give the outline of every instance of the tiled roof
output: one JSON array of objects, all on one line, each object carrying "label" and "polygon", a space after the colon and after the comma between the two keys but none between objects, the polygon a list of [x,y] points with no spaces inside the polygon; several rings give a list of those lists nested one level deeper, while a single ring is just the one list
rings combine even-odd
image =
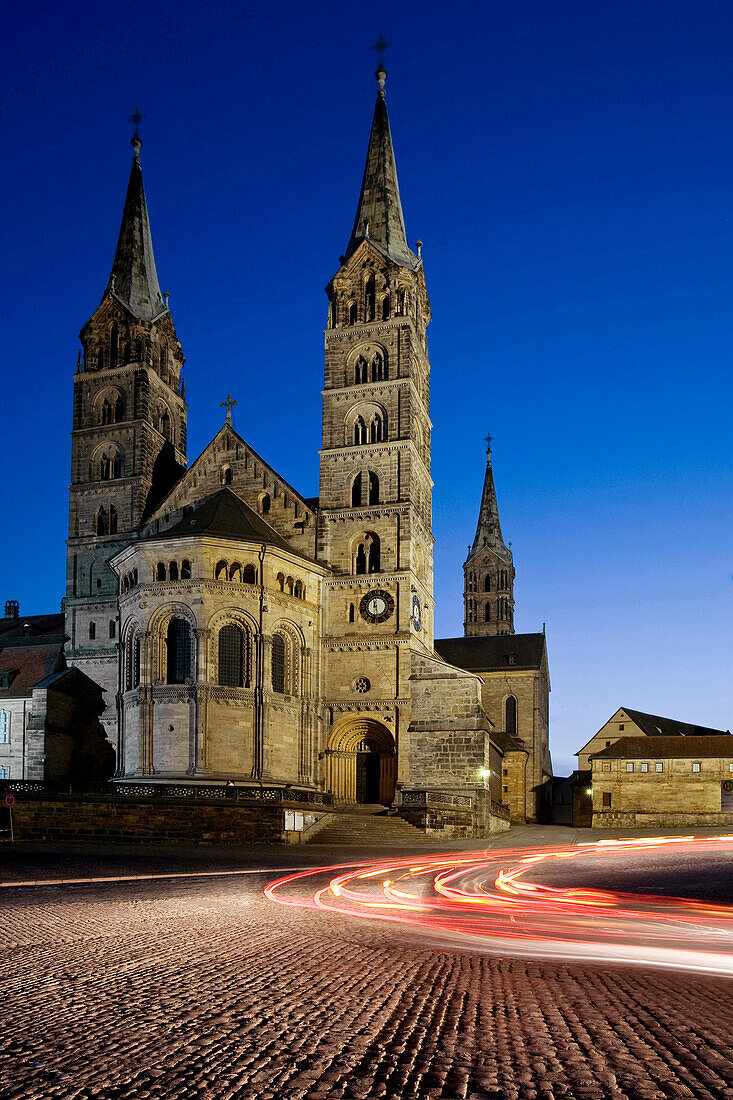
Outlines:
[{"label": "tiled roof", "polygon": [[625,714],[638,725],[647,736],[673,736],[677,735],[694,736],[720,735],[729,732],[717,729],[695,725],[622,707]]},{"label": "tiled roof", "polygon": [[667,759],[710,758],[733,758],[733,735],[729,734],[706,735],[702,734],[692,737],[681,735],[656,735],[651,743],[648,737],[623,737],[611,745],[591,754],[594,760],[600,758],[631,759],[646,759],[663,758]]},{"label": "tiled roof", "polygon": [[48,644],[52,642],[63,641],[65,637],[65,622],[63,612],[54,614],[0,618],[0,647],[12,646]]},{"label": "tiled roof", "polygon": [[435,651],[448,663],[469,671],[477,672],[507,670],[537,669],[541,667],[545,651],[545,636],[542,632],[531,634],[510,634],[489,636],[464,637],[434,640]]},{"label": "tiled roof", "polygon": [[0,648],[0,672],[11,672],[10,685],[6,688],[0,688],[0,700],[5,699],[30,696],[34,686],[64,665],[63,641],[51,644],[12,646]]}]

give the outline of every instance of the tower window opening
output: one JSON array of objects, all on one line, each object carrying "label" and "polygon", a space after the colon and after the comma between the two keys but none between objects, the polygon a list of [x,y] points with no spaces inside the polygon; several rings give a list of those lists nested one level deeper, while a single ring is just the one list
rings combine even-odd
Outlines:
[{"label": "tower window opening", "polygon": [[169,581],[178,581],[179,575],[178,565],[176,561],[171,561],[168,568],[169,570]]},{"label": "tower window opening", "polygon": [[109,622],[109,638],[113,640],[116,636],[116,621],[112,618]]},{"label": "tower window opening", "polygon": [[370,421],[369,432],[369,441],[372,443],[382,442],[384,438],[384,432],[383,421],[380,415],[375,413]]},{"label": "tower window opening", "polygon": [[357,508],[361,506],[362,500],[362,474],[358,473],[354,479],[352,486],[352,507]]},{"label": "tower window opening", "polygon": [[497,583],[497,587],[501,590],[506,590],[508,587],[508,570],[501,570],[498,572]]},{"label": "tower window opening", "polygon": [[280,592],[284,592],[285,588],[285,577],[283,573],[278,573],[276,577],[276,582],[280,591]]},{"label": "tower window opening", "polygon": [[237,624],[227,624],[219,630],[218,649],[218,681],[220,685],[238,687],[243,687],[248,679],[247,671],[248,637]]},{"label": "tower window opening", "polygon": [[260,499],[260,506],[262,514],[267,514],[270,512],[271,504],[271,498],[269,493],[264,493]]},{"label": "tower window opening", "polygon": [[241,582],[242,577],[241,572],[241,564],[238,562],[233,562],[229,568],[229,580]]},{"label": "tower window opening", "polygon": [[508,599],[505,597],[501,597],[498,602],[498,618],[502,621],[507,621],[509,616]]},{"label": "tower window opening", "polygon": [[487,574],[484,581],[484,592],[491,592],[491,575]]},{"label": "tower window opening", "polygon": [[348,618],[349,623],[355,623],[355,607],[354,603],[350,603],[349,607]]},{"label": "tower window opening", "polygon": [[367,442],[367,432],[365,423],[362,417],[358,416],[355,421],[354,426],[354,441],[355,445],[360,445]]},{"label": "tower window opening", "polygon": [[221,560],[215,565],[215,580],[227,580],[227,561]]},{"label": "tower window opening", "polygon": [[371,505],[379,503],[379,479],[375,472],[369,471],[369,504]]},{"label": "tower window opening", "polygon": [[381,317],[383,321],[388,320],[390,315],[390,306],[389,295],[383,297],[381,303]]},{"label": "tower window opening", "polygon": [[375,287],[374,276],[370,274],[366,280],[364,290],[364,315],[365,321],[373,321],[375,318]]},{"label": "tower window opening", "polygon": [[109,534],[116,534],[118,530],[118,515],[115,506],[111,505],[109,512]]},{"label": "tower window opening", "polygon": [[357,310],[356,303],[352,301],[348,305],[348,324],[353,325],[357,323]]},{"label": "tower window opening", "polygon": [[88,636],[89,634],[89,640],[96,640],[96,625],[94,621],[89,622]]},{"label": "tower window opening", "polygon": [[191,579],[191,564],[188,559],[184,559],[181,564],[181,571],[180,576],[181,580],[187,580]]},{"label": "tower window opening", "polygon": [[272,641],[272,688],[274,693],[284,694],[286,689],[286,649],[285,640],[281,634],[274,634]]},{"label": "tower window opening", "polygon": [[382,380],[384,376],[384,366],[382,357],[379,353],[375,353],[371,361],[371,381],[377,381]]},{"label": "tower window opening", "polygon": [[367,361],[360,355],[355,364],[355,384],[367,383]]},{"label": "tower window opening", "polygon": [[184,684],[191,676],[192,657],[191,628],[187,620],[179,618],[172,618],[169,623],[166,637],[167,661],[167,684]]},{"label": "tower window opening", "polygon": [[224,466],[221,471],[221,483],[224,485],[228,485],[232,484],[232,469],[228,466]]},{"label": "tower window opening", "polygon": [[156,568],[156,581],[160,582],[166,580],[166,565],[162,562],[158,562]]},{"label": "tower window opening", "polygon": [[484,621],[489,622],[491,618],[491,604],[487,601],[484,608]]},{"label": "tower window opening", "polygon": [[116,322],[113,322],[110,331],[110,368],[113,369],[117,367],[119,354],[119,331]]},{"label": "tower window opening", "polygon": [[505,732],[512,736],[517,736],[517,698],[510,694],[505,701]]},{"label": "tower window opening", "polygon": [[243,568],[242,575],[242,579],[243,583],[250,584],[256,583],[256,571],[254,565],[248,564]]}]

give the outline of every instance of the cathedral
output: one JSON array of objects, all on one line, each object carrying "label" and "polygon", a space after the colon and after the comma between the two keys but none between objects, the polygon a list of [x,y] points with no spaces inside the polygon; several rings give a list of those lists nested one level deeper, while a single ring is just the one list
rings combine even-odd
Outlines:
[{"label": "cathedral", "polygon": [[104,690],[103,727],[115,753],[115,784],[147,782],[256,784],[330,793],[335,805],[382,803],[426,831],[444,835],[484,835],[509,823],[544,819],[551,776],[545,634],[514,634],[514,561],[502,537],[489,450],[476,536],[464,568],[465,637],[434,641],[430,378],[426,332],[431,316],[419,241],[413,250],[407,242],[385,96],[386,71],[379,65],[377,96],[354,225],[344,254],[329,283],[318,496],[307,496],[289,483],[235,430],[229,396],[221,429],[190,465],[186,455],[187,414],[181,345],[156,270],[137,136],[116,252],[102,301],[83,328],[75,378],[65,614],[66,660]]}]

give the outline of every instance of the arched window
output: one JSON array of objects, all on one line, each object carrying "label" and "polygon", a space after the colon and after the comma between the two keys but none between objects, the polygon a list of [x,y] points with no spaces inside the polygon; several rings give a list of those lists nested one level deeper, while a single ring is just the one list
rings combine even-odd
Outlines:
[{"label": "arched window", "polygon": [[380,539],[375,533],[368,533],[360,539],[354,550],[354,572],[358,575],[378,572],[380,568]]},{"label": "arched window", "polygon": [[294,596],[299,599],[304,599],[304,589],[302,581],[297,580],[294,587]]},{"label": "arched window", "polygon": [[135,343],[136,351],[136,361],[143,362],[144,358],[144,354],[145,350],[144,343],[142,336],[138,336]]},{"label": "arched window", "polygon": [[227,561],[221,560],[215,565],[215,580],[227,580]]},{"label": "arched window", "polygon": [[285,578],[283,573],[278,573],[276,577],[276,582],[281,592],[284,592],[285,586]]},{"label": "arched window", "polygon": [[369,503],[370,505],[379,503],[379,479],[375,472],[369,471]]},{"label": "arched window", "polygon": [[359,543],[355,559],[355,573],[358,575],[366,574],[367,570],[367,556],[366,549],[363,543]]},{"label": "arched window", "polygon": [[118,395],[115,402],[114,411],[114,422],[121,422],[124,417],[124,405],[122,397]]},{"label": "arched window", "polygon": [[260,499],[260,506],[262,514],[267,514],[270,512],[271,504],[271,498],[269,493],[264,493]]},{"label": "arched window", "polygon": [[238,562],[233,562],[229,568],[229,581],[241,581],[241,564]]},{"label": "arched window", "polygon": [[232,482],[232,470],[230,466],[226,466],[221,469],[221,483],[224,485],[230,485]]},{"label": "arched window", "polygon": [[517,736],[517,700],[513,695],[509,695],[505,702],[505,732],[512,736]]},{"label": "arched window", "polygon": [[123,475],[123,456],[121,452],[117,452],[113,457],[112,462],[112,473],[111,475],[113,479],[121,478]]},{"label": "arched window", "polygon": [[286,579],[285,585],[288,594],[293,595],[294,593],[294,582],[292,577],[288,576]]},{"label": "arched window", "polygon": [[362,485],[362,475],[360,473],[356,475],[352,484],[352,507],[361,507]]},{"label": "arched window", "polygon": [[181,580],[186,580],[191,579],[191,564],[188,559],[184,559],[181,564],[181,571],[180,576]]},{"label": "arched window", "polygon": [[355,619],[355,605],[352,603],[350,603],[349,608],[348,619],[349,623],[354,623]]},{"label": "arched window", "polygon": [[180,618],[172,618],[168,626],[166,641],[167,659],[167,673],[166,682],[170,684],[182,684],[191,678],[192,654],[192,644],[191,627],[187,620]]},{"label": "arched window", "polygon": [[178,565],[176,561],[171,561],[168,568],[170,581],[178,581],[179,575]]},{"label": "arched window", "polygon": [[116,620],[112,619],[108,623],[109,638],[113,640],[116,636]]},{"label": "arched window", "polygon": [[491,578],[490,574],[486,574],[484,582],[484,592],[491,592]]},{"label": "arched window", "polygon": [[116,508],[112,505],[109,510],[109,534],[116,534],[118,530],[118,517]]},{"label": "arched window", "polygon": [[101,419],[100,421],[102,425],[107,425],[112,423],[113,413],[113,409],[109,400],[105,398],[101,407]]},{"label": "arched window", "polygon": [[130,690],[139,686],[140,682],[140,634],[128,637],[125,656],[125,690]]},{"label": "arched window", "polygon": [[503,621],[506,621],[508,618],[508,599],[505,597],[501,597],[498,602],[498,618]]},{"label": "arched window", "polygon": [[272,686],[273,692],[284,694],[286,689],[286,645],[284,637],[279,634],[274,634],[272,641]]},{"label": "arched window", "polygon": [[105,452],[100,459],[100,480],[107,480],[111,479],[112,473],[112,465],[110,457]]},{"label": "arched window", "polygon": [[379,353],[375,353],[371,361],[371,381],[378,381],[383,379],[383,361],[382,357]]},{"label": "arched window", "polygon": [[357,308],[355,302],[350,302],[348,305],[348,324],[353,325],[357,323]]},{"label": "arched window", "polygon": [[160,420],[160,431],[161,433],[167,441],[171,441],[172,436],[171,425],[171,419],[167,407],[162,413]]},{"label": "arched window", "polygon": [[117,324],[114,321],[110,330],[110,368],[116,368],[118,364],[119,350],[119,333]]},{"label": "arched window", "polygon": [[355,383],[359,384],[367,382],[367,363],[364,357],[360,355],[355,364]]},{"label": "arched window", "polygon": [[355,445],[360,445],[367,442],[367,432],[365,423],[362,417],[358,416],[354,423],[354,441]]},{"label": "arched window", "polygon": [[375,288],[374,277],[371,273],[365,281],[364,290],[364,317],[365,321],[370,321],[374,320],[375,314]]},{"label": "arched window", "polygon": [[95,534],[99,536],[107,534],[107,516],[104,508],[100,508],[96,514],[95,523]]},{"label": "arched window", "polygon": [[484,621],[489,622],[491,618],[491,604],[487,601],[484,608]]},{"label": "arched window", "polygon": [[243,568],[242,575],[242,579],[243,583],[252,584],[256,584],[256,571],[254,565],[248,564]]},{"label": "arched window", "polygon": [[166,568],[164,563],[158,562],[156,568],[156,581],[160,582],[166,580]]},{"label": "arched window", "polygon": [[98,371],[104,369],[104,351],[102,347],[100,347],[97,352],[96,361]]},{"label": "arched window", "polygon": [[398,314],[402,315],[406,315],[407,300],[406,295],[406,291],[403,289],[398,292],[398,306],[397,310]]},{"label": "arched window", "polygon": [[96,636],[96,625],[94,621],[89,622],[88,634],[90,640],[95,640]]},{"label": "arched window", "polygon": [[240,687],[245,686],[247,659],[246,661],[247,648],[245,634],[237,624],[227,624],[219,630],[218,651],[218,684],[227,686]]},{"label": "arched window", "polygon": [[384,430],[382,417],[378,413],[374,413],[370,422],[369,433],[369,440],[371,443],[382,442],[384,438]]},{"label": "arched window", "polygon": [[123,364],[128,364],[131,360],[131,345],[129,341],[124,344],[123,351],[122,360]]},{"label": "arched window", "polygon": [[388,320],[390,315],[390,302],[388,294],[387,296],[383,297],[381,303],[381,316],[383,321]]},{"label": "arched window", "polygon": [[508,570],[500,570],[498,574],[497,581],[497,587],[501,590],[506,590],[508,587]]}]

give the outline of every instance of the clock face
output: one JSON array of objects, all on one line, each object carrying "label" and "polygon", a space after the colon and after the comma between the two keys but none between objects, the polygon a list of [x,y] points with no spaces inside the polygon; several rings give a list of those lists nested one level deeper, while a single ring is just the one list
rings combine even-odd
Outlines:
[{"label": "clock face", "polygon": [[420,631],[421,627],[421,609],[419,597],[417,595],[413,595],[412,606],[412,618],[415,631]]},{"label": "clock face", "polygon": [[381,590],[376,590],[366,594],[360,602],[360,613],[367,622],[374,623],[380,623],[386,621],[392,614],[394,610],[394,599],[388,592]]}]

